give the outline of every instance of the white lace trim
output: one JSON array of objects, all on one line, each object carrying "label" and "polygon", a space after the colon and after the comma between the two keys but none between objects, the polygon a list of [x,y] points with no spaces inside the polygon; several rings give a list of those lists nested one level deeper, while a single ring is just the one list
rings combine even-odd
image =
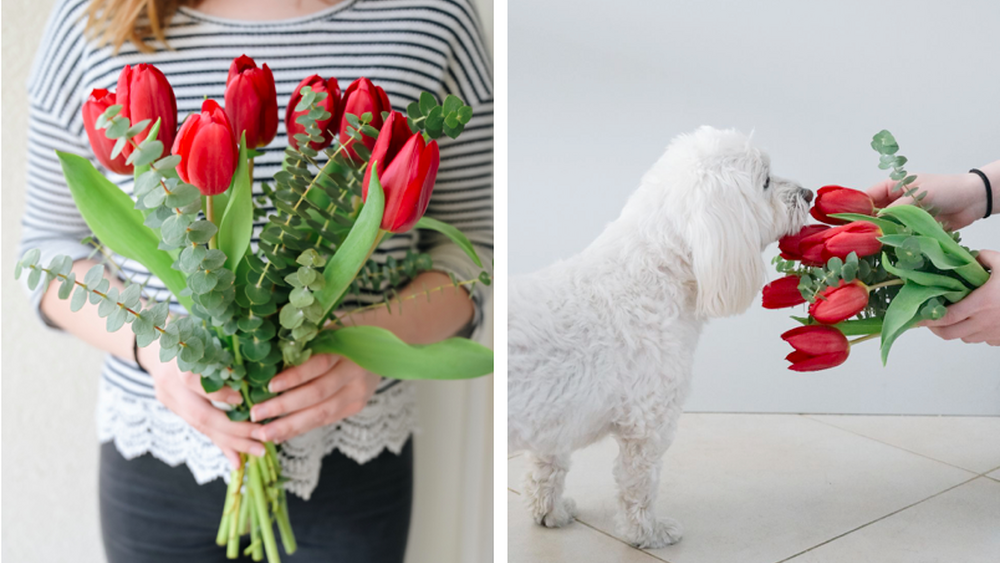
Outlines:
[{"label": "white lace trim", "polygon": [[[402,381],[374,396],[360,413],[337,424],[319,428],[283,443],[279,451],[287,490],[307,500],[318,483],[322,458],[336,449],[348,457],[363,464],[386,450],[399,454],[416,426],[414,386]],[[231,468],[221,451],[204,435],[193,428],[155,399],[139,397],[122,390],[101,378],[97,414],[98,437],[101,443],[113,441],[118,451],[128,460],[148,453],[173,467],[186,463],[197,483],[203,484],[222,476],[227,482]]]}]

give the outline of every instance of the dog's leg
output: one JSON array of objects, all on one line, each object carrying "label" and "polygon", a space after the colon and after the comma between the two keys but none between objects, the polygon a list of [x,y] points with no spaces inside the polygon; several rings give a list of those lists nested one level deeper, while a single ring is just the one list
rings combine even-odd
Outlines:
[{"label": "dog's leg", "polygon": [[534,521],[538,524],[553,528],[561,527],[571,522],[576,514],[575,503],[569,499],[562,498],[566,473],[569,468],[569,455],[549,456],[531,454],[529,470],[525,479],[525,496]]},{"label": "dog's leg", "polygon": [[616,435],[620,450],[614,469],[615,478],[619,488],[620,527],[626,541],[640,548],[657,548],[676,543],[682,537],[682,529],[678,522],[667,518],[656,518],[654,511],[663,456],[673,439],[672,432],[666,432],[670,439],[646,437],[630,437],[625,433]]}]

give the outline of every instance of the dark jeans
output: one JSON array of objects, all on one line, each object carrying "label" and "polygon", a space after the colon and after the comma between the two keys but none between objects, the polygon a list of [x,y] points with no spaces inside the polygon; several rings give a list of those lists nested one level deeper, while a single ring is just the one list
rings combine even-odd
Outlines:
[{"label": "dark jeans", "polygon": [[[215,540],[227,487],[221,479],[199,486],[186,466],[171,467],[147,454],[132,460],[125,460],[111,442],[101,446],[100,479],[100,509],[103,541],[109,563],[226,563],[225,548],[216,545]],[[362,466],[337,451],[324,458],[318,486],[308,502],[288,493],[289,514],[298,544],[296,553],[286,558],[279,539],[278,544],[285,563],[398,563],[403,561],[411,513],[413,485],[412,439],[399,456],[387,451]],[[243,547],[247,546],[249,536],[243,536]]]}]

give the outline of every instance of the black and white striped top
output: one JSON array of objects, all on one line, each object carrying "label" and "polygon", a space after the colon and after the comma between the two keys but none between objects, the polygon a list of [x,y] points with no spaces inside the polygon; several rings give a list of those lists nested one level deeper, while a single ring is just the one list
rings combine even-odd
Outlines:
[{"label": "black and white striped top", "polygon": [[[114,89],[122,66],[148,62],[158,67],[174,87],[180,119],[199,110],[205,95],[221,103],[230,62],[243,53],[270,67],[275,77],[281,120],[276,138],[255,161],[255,181],[268,181],[279,168],[287,141],[283,119],[290,95],[301,79],[312,74],[337,78],[342,89],[362,75],[385,89],[395,109],[401,111],[425,89],[440,98],[455,93],[474,109],[473,117],[459,140],[441,139],[441,166],[427,215],[459,227],[479,248],[485,264],[492,262],[492,170],[493,104],[490,60],[478,18],[468,0],[346,0],[310,16],[271,22],[244,22],[213,17],[182,7],[165,30],[170,48],[142,54],[128,43],[115,55],[109,46],[97,48],[83,36],[87,0],[60,0],[49,20],[29,80],[30,124],[28,142],[28,191],[20,252],[40,247],[45,264],[55,254],[69,254],[74,260],[86,257],[93,249],[80,243],[90,232],[77,210],[63,178],[55,150],[91,156],[81,116],[81,106],[93,88]],[[480,273],[452,244],[428,230],[390,237],[379,249],[374,259],[403,258],[408,248],[431,253],[436,267],[465,280]],[[132,363],[108,356],[102,379],[130,397],[155,400],[151,378]],[[122,274],[140,282],[150,276],[141,265],[119,258]],[[159,279],[149,279],[146,290],[158,298],[168,298]],[[128,194],[132,189],[132,178],[108,174]],[[488,288],[477,284],[474,297],[481,304]],[[378,295],[361,295],[358,302],[375,302],[382,298]],[[254,231],[257,235],[264,222],[258,222]],[[36,306],[42,292],[34,294]],[[379,392],[392,385],[386,381]]]}]

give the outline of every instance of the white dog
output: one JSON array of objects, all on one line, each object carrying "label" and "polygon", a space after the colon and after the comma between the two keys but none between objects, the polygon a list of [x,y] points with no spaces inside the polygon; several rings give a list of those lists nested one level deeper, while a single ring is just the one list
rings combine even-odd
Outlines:
[{"label": "white dog", "polygon": [[568,524],[576,514],[574,502],[562,496],[571,453],[613,433],[620,446],[614,472],[619,489],[620,528],[627,541],[639,547],[659,547],[679,541],[682,529],[674,520],[655,518],[654,508],[662,457],[672,441],[691,378],[694,350],[705,320],[737,314],[747,309],[766,278],[761,250],[784,235],[798,231],[805,222],[812,193],[789,181],[771,175],[768,157],[739,132],[705,127],[676,139],[644,178],[619,217],[583,253],[530,275],[511,279],[509,294],[508,345],[508,433],[510,451],[526,450],[532,453],[524,490],[534,521],[552,528]]}]

